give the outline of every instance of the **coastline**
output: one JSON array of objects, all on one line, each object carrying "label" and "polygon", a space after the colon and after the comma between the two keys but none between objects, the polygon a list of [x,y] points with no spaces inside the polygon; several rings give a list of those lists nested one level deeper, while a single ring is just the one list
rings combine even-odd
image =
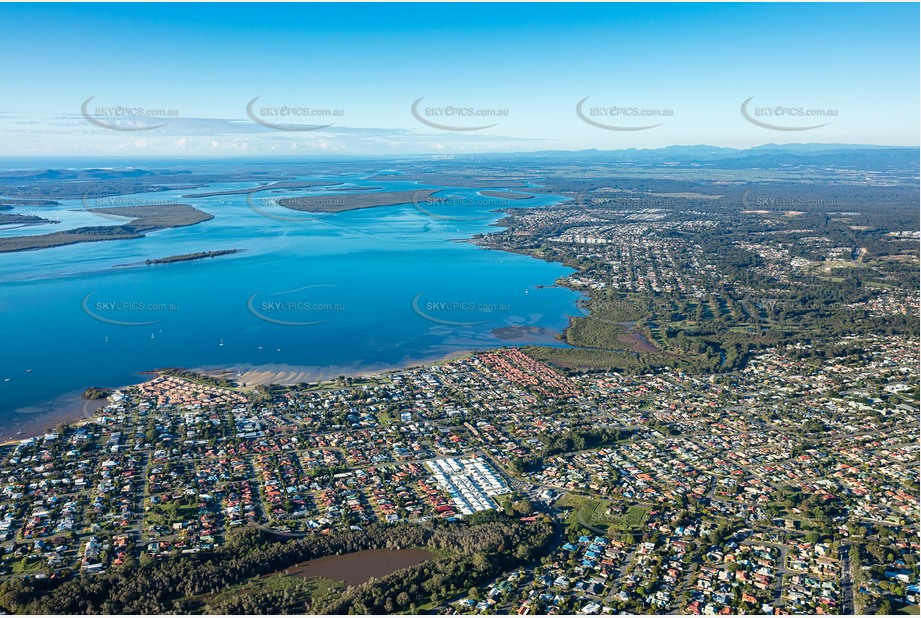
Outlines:
[{"label": "coastline", "polygon": [[39,436],[59,426],[78,424],[87,420],[100,408],[107,404],[107,399],[87,400],[82,398],[83,391],[72,391],[52,400],[17,410],[0,434],[0,447],[17,444],[25,440]]},{"label": "coastline", "polygon": [[[376,377],[403,370],[444,363],[470,355],[478,350],[459,350],[405,363],[382,366],[363,370],[353,367],[338,365],[322,367],[283,365],[254,365],[208,366],[188,369],[194,372],[214,377],[225,378],[239,382],[240,388],[246,390],[265,384],[289,386],[305,382],[330,381],[341,375],[356,378]],[[82,398],[82,391],[75,391],[52,400],[17,411],[16,416],[23,417],[23,423],[14,423],[0,434],[0,447],[16,445],[26,440],[42,435],[62,425],[78,425],[90,421],[97,410],[107,405],[109,399],[87,400]],[[158,370],[153,370],[144,373],[147,382]],[[117,386],[114,390],[136,385],[136,383]],[[243,373],[243,380],[239,379],[238,373]]]},{"label": "coastline", "polygon": [[205,366],[190,370],[214,377],[229,379],[238,382],[241,388],[250,388],[267,384],[289,386],[308,382],[329,381],[334,380],[339,376],[358,378],[376,377],[399,371],[443,363],[467,356],[477,351],[472,349],[455,351],[397,364],[384,364],[371,368],[361,368],[356,365],[345,365],[315,366],[280,364],[265,364],[261,365],[243,364],[224,366]]},{"label": "coastline", "polygon": [[[369,367],[361,364],[316,366],[273,364],[254,365],[248,363],[233,365],[191,367],[187,370],[211,376],[230,379],[239,383],[239,388],[247,390],[263,384],[275,384],[286,386],[307,382],[331,381],[340,376],[363,378],[379,376],[398,371],[444,363],[488,348],[466,348],[436,353],[409,360]],[[83,389],[66,394],[54,399],[16,410],[7,426],[0,431],[0,446],[15,444],[43,434],[61,425],[74,425],[89,421],[94,412],[108,403],[108,399],[88,400],[82,398]],[[565,346],[565,328],[561,333],[538,332],[517,328],[499,329],[502,333],[492,333],[502,341],[493,347],[535,345],[543,344],[528,339],[537,336],[546,336]],[[480,249],[514,253],[534,259],[541,259],[527,253],[489,245],[480,241],[489,234],[447,240],[450,242],[463,242],[472,244]],[[152,379],[151,374],[158,374],[158,369],[142,371],[138,382],[112,387],[116,389],[124,388]],[[504,230],[507,217],[501,216],[490,225]],[[568,287],[555,283],[544,287]],[[507,213],[506,209],[497,209],[490,212]],[[125,264],[120,266],[133,266],[136,264]]]}]

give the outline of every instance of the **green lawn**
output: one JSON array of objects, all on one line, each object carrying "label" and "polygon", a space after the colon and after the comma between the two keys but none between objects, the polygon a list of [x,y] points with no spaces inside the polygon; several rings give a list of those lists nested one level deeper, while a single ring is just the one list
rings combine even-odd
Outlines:
[{"label": "green lawn", "polygon": [[[648,508],[638,505],[630,505],[625,512],[620,514],[620,507],[612,501],[582,497],[569,494],[557,501],[556,507],[573,508],[567,519],[567,526],[580,527],[598,531],[604,531],[613,534],[639,528],[646,520],[648,513]],[[613,513],[608,514],[608,509],[613,507]]]}]

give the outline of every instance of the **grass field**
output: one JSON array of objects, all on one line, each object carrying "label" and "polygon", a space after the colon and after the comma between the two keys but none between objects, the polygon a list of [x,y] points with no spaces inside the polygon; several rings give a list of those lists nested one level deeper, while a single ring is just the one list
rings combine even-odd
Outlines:
[{"label": "grass field", "polygon": [[611,501],[576,496],[569,494],[562,498],[556,503],[556,507],[573,508],[567,519],[567,526],[580,527],[597,531],[601,530],[613,534],[619,532],[631,531],[640,528],[648,516],[648,508],[638,505],[632,505],[627,507],[626,511],[621,513],[623,509],[622,505]]}]

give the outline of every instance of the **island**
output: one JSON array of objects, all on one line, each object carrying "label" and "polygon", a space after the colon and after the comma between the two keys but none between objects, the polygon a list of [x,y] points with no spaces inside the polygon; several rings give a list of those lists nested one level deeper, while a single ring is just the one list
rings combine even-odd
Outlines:
[{"label": "island", "polygon": [[494,191],[487,190],[483,191],[479,191],[479,195],[486,197],[490,197],[513,200],[526,200],[534,198],[534,195],[520,193],[508,191]]},{"label": "island", "polygon": [[293,210],[311,212],[334,213],[367,208],[412,203],[427,200],[440,189],[419,189],[419,190],[366,193],[344,193],[333,196],[325,195],[282,198],[277,200],[279,205]]},{"label": "island", "polygon": [[149,259],[142,262],[148,265],[163,264],[191,261],[234,254],[240,252],[239,248],[229,250],[221,250],[197,252],[188,254],[184,254],[154,259]]},{"label": "island", "polygon": [[0,210],[7,210],[17,206],[58,206],[63,205],[59,202],[54,200],[38,199],[19,199],[15,200],[5,199],[0,199]]},{"label": "island", "polygon": [[137,206],[90,209],[93,213],[134,218],[123,224],[108,226],[88,226],[47,234],[0,238],[0,253],[41,249],[87,242],[140,238],[150,232],[171,228],[188,226],[212,219],[211,215],[185,204],[165,204]]},{"label": "island", "polygon": [[9,225],[17,225],[22,226],[47,224],[59,222],[32,215],[24,215],[18,214],[0,213],[0,226]]}]

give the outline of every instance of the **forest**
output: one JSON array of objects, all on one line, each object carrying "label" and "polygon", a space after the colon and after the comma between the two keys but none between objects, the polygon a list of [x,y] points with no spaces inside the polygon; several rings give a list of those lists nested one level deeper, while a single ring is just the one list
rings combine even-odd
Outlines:
[{"label": "forest", "polygon": [[[375,524],[363,530],[345,530],[330,534],[291,538],[256,528],[241,528],[229,535],[227,544],[214,552],[180,555],[161,561],[131,559],[120,568],[97,575],[82,574],[73,578],[41,579],[32,577],[8,579],[0,587],[0,608],[11,614],[115,614],[188,613],[242,614],[286,613],[385,613],[398,609],[409,611],[456,596],[508,570],[538,560],[556,537],[552,523],[543,519],[527,523],[493,511],[476,514],[461,521],[434,521],[423,523]],[[340,594],[310,595],[310,580],[299,580],[292,585],[250,593],[258,579],[306,560],[368,549],[426,548],[434,552],[436,558],[361,585],[350,587]],[[238,593],[216,605],[207,600],[218,592],[237,585]]]}]

